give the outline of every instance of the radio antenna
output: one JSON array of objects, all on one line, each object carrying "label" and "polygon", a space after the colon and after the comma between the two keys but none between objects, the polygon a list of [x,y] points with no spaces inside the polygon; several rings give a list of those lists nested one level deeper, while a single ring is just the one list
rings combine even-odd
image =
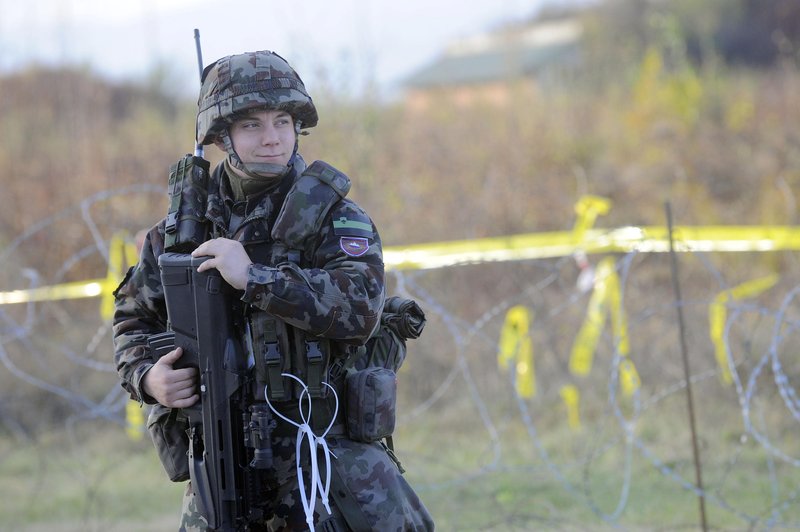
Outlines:
[{"label": "radio antenna", "polygon": [[[194,36],[196,47],[196,53],[199,72],[199,78],[202,86],[204,66],[203,63],[199,29],[195,28],[194,31]],[[201,143],[196,142],[194,155],[198,157],[204,157],[204,149]]]},{"label": "radio antenna", "polygon": [[204,67],[202,56],[201,46],[200,41],[200,34],[199,29],[194,28],[194,36],[196,47],[196,51],[199,73],[199,77],[202,84],[202,79]]}]

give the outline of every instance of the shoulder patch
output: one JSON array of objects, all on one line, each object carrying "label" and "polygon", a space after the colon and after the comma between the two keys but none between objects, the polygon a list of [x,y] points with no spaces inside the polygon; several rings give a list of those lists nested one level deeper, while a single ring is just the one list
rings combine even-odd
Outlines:
[{"label": "shoulder patch", "polygon": [[367,253],[370,247],[368,238],[342,236],[339,241],[341,250],[349,256],[359,257]]},{"label": "shoulder patch", "polygon": [[333,219],[333,224],[334,234],[338,236],[345,237],[374,238],[374,234],[372,226],[368,219],[351,215]]}]

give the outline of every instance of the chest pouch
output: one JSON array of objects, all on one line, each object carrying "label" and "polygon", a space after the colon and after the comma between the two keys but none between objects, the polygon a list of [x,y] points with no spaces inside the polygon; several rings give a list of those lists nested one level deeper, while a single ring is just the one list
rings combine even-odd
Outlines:
[{"label": "chest pouch", "polygon": [[297,377],[305,384],[312,399],[327,398],[330,393],[327,382],[331,358],[331,345],[330,340],[309,335],[299,329],[289,326],[283,321],[270,317],[266,312],[256,311],[250,314],[250,326],[257,382],[261,386],[267,386],[267,396],[269,400],[279,402],[299,399],[303,392],[303,387],[293,379],[281,375],[285,373],[292,374]]}]

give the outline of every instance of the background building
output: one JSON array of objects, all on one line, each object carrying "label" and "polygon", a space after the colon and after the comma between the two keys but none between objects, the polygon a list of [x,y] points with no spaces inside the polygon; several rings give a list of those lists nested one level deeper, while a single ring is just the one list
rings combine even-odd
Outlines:
[{"label": "background building", "polygon": [[407,104],[413,109],[423,110],[431,104],[432,99],[443,95],[460,105],[468,106],[480,101],[500,105],[506,104],[509,100],[510,88],[522,83],[537,89],[554,83],[568,75],[580,61],[579,45],[582,29],[580,21],[573,17],[548,20],[537,20],[464,38],[450,44],[438,59],[410,75],[405,82]]}]

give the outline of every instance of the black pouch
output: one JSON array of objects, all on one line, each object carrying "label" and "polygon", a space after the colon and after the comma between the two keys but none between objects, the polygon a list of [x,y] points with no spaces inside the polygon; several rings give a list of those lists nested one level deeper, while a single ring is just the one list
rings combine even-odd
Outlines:
[{"label": "black pouch", "polygon": [[379,367],[371,367],[349,374],[346,379],[346,415],[348,435],[353,440],[367,443],[377,441],[389,436],[393,433],[395,427],[397,378],[395,372],[391,369]]},{"label": "black pouch", "polygon": [[208,226],[205,220],[207,201],[210,163],[201,157],[186,154],[182,159],[170,167],[168,186],[170,201],[165,227],[165,250],[172,252],[189,253],[207,240]]},{"label": "black pouch", "polygon": [[189,479],[189,466],[188,459],[189,441],[187,431],[189,427],[188,419],[182,414],[180,409],[174,409],[157,404],[152,407],[147,420],[147,428],[163,467],[172,482],[181,482]]}]

